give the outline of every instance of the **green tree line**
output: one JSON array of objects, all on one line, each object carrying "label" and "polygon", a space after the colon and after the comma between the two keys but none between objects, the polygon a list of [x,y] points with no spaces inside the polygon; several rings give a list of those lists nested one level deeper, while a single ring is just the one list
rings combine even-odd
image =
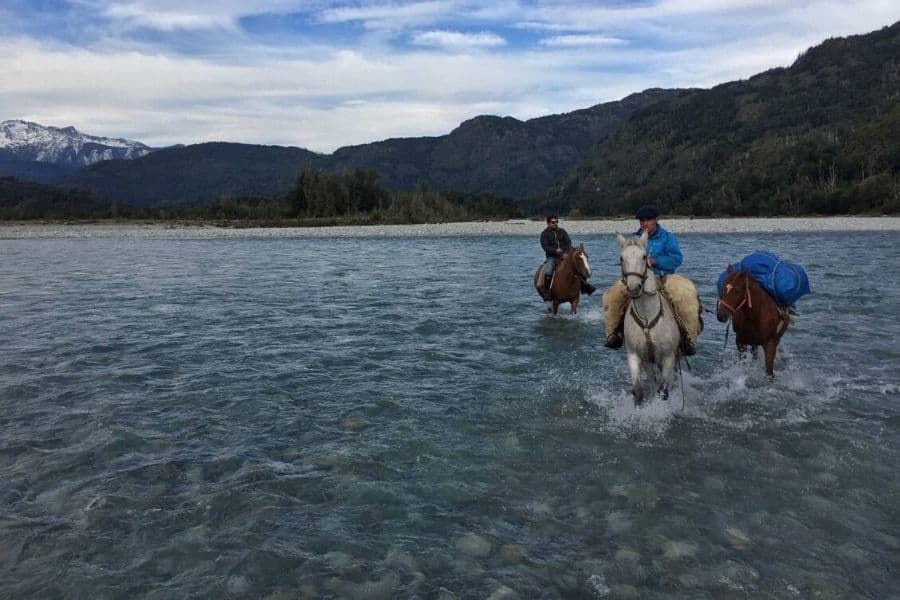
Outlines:
[{"label": "green tree line", "polygon": [[525,216],[521,208],[514,200],[483,193],[438,192],[422,184],[410,191],[392,194],[378,183],[379,175],[373,170],[351,170],[339,175],[333,175],[305,169],[287,194],[274,197],[222,197],[205,206],[140,208],[130,207],[106,200],[88,191],[20,181],[14,178],[0,178],[0,220],[90,219],[195,220],[274,226],[283,225],[307,225],[445,222],[517,218]]}]

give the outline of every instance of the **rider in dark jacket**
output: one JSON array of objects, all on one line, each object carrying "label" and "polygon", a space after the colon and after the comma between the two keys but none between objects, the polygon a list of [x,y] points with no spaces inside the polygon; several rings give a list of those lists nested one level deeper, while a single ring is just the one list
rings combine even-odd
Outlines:
[{"label": "rider in dark jacket", "polygon": [[[558,225],[560,218],[556,215],[550,215],[546,217],[547,226],[540,235],[540,243],[546,257],[545,266],[544,295],[545,299],[550,299],[550,286],[556,260],[562,260],[567,253],[572,249],[573,245],[571,239],[566,231]],[[593,293],[596,288],[582,280],[581,289],[582,293],[589,294]]]}]

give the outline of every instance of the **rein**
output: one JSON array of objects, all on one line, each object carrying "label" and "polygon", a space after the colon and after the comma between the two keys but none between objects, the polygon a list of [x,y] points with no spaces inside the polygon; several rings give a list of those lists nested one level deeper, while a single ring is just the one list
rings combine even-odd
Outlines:
[{"label": "rein", "polygon": [[[657,314],[652,320],[646,320],[639,315],[635,309],[633,299],[629,304],[629,312],[631,316],[638,325],[644,332],[648,355],[649,362],[655,363],[655,349],[650,332],[664,315],[663,301],[659,296],[659,290],[652,293],[657,296],[659,307]],[[627,278],[630,276],[638,277],[641,282],[641,294],[650,293],[643,289],[648,277],[649,264],[644,260],[642,272],[622,271],[621,278],[622,283],[627,286]]]},{"label": "rein", "polygon": [[629,308],[630,315],[638,325],[643,330],[645,337],[648,353],[649,362],[655,363],[655,348],[650,333],[651,331],[664,315],[664,309],[662,300],[657,293],[657,297],[659,304],[659,308],[655,317],[649,322],[643,319],[637,312],[632,301]]}]

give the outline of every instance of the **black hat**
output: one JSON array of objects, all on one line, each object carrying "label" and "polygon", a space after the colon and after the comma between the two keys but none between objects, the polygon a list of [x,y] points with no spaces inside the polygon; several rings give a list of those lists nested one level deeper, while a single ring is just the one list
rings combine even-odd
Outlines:
[{"label": "black hat", "polygon": [[635,218],[639,220],[644,219],[651,219],[660,217],[661,212],[656,205],[648,204],[640,207],[635,214]]}]

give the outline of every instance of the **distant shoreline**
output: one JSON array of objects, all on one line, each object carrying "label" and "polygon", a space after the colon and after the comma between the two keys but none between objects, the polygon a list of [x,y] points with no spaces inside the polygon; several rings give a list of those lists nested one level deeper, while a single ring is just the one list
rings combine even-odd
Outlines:
[{"label": "distant shoreline", "polygon": [[[527,236],[538,235],[545,226],[543,221],[510,220],[491,222],[471,222],[409,225],[364,225],[354,226],[237,228],[212,225],[160,224],[130,224],[82,223],[64,224],[0,223],[0,239],[101,238],[168,239],[241,238],[352,237],[411,237],[476,235]],[[872,217],[841,217],[707,218],[672,218],[659,220],[665,227],[679,234],[700,233],[764,233],[787,232],[864,231],[900,231],[900,216]],[[571,220],[562,219],[561,225],[573,235],[627,233],[637,228],[633,219]]]}]

